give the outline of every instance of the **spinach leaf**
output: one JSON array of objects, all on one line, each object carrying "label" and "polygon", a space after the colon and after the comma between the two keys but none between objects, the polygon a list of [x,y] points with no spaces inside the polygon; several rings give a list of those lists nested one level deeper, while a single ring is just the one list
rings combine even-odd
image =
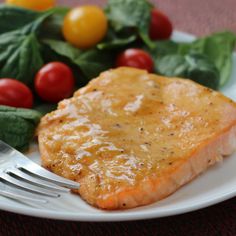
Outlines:
[{"label": "spinach leaf", "polygon": [[206,56],[199,54],[191,54],[186,56],[185,57],[187,62],[189,66],[188,70],[188,74],[187,77],[198,83],[199,83],[205,86],[216,90],[219,88],[220,76],[219,70],[215,66]]},{"label": "spinach leaf", "polygon": [[63,39],[62,31],[62,27],[65,15],[67,14],[70,9],[71,8],[65,7],[57,7],[52,9],[53,13],[43,24],[40,30],[40,34],[39,37],[42,38],[59,39]]},{"label": "spinach leaf", "polygon": [[187,72],[188,66],[185,60],[184,56],[176,54],[170,54],[172,55],[168,55],[164,56],[159,60],[155,62],[155,67],[156,71],[162,75],[164,75],[170,77],[185,77],[187,76]]},{"label": "spinach leaf", "polygon": [[108,69],[112,67],[114,59],[114,55],[112,55],[109,51],[96,49],[96,48],[84,51],[76,48],[71,45],[70,44],[63,41],[55,40],[43,40],[43,42],[47,45],[55,52],[60,55],[65,57],[70,60],[73,64],[77,65],[83,73],[84,75],[87,79],[88,80],[97,76],[103,71]]},{"label": "spinach leaf", "polygon": [[[232,53],[235,46],[236,40],[236,34],[229,32],[219,32],[206,37],[198,39],[190,43],[179,43],[171,41],[160,41],[155,43],[155,48],[148,50],[152,55],[155,62],[158,68],[158,72],[162,71],[161,66],[167,67],[169,63],[172,69],[174,68],[180,71],[180,67],[174,67],[173,61],[169,62],[168,61],[166,56],[169,55],[169,59],[173,60],[174,60],[176,64],[179,60],[184,60],[185,56],[191,56],[191,54],[200,54],[207,58],[208,63],[213,64],[217,68],[219,75],[219,86],[222,87],[230,78],[231,73],[232,69]],[[185,76],[183,75],[178,75],[176,72],[171,75],[176,76]],[[216,84],[210,86],[216,88]],[[167,75],[171,76],[170,71]],[[176,54],[174,58],[173,58],[173,54]],[[183,67],[187,66],[184,63]],[[160,59],[162,64],[160,66]],[[167,63],[165,66],[163,62]],[[162,57],[166,58],[162,60]],[[179,57],[176,56],[179,55]],[[163,70],[166,71],[166,69]]]},{"label": "spinach leaf", "polygon": [[107,49],[114,49],[124,47],[132,43],[136,40],[137,37],[134,35],[131,36],[127,38],[116,38],[110,41],[106,42],[99,43],[97,46],[97,48],[102,50]]},{"label": "spinach leaf", "polygon": [[34,106],[34,110],[35,110],[42,114],[42,115],[46,115],[47,113],[52,112],[52,111],[57,109],[57,104],[49,103],[45,103],[43,104],[39,104],[41,105]]},{"label": "spinach leaf", "polygon": [[107,7],[106,5],[105,11],[108,18],[111,26],[116,32],[120,32],[125,29],[130,28],[128,29],[133,29],[134,34],[139,35],[146,44],[151,48],[153,47],[153,44],[149,37],[149,27],[151,14],[151,10],[153,7],[151,3],[146,0],[108,0]]},{"label": "spinach leaf", "polygon": [[35,73],[42,67],[43,63],[40,53],[39,48],[39,44],[36,37],[34,33],[31,34],[26,36],[19,36],[16,39],[14,35],[7,35],[10,41],[8,41],[5,45],[4,40],[4,35],[0,36],[0,50],[5,50],[5,53],[0,55],[0,63],[1,67],[0,72],[0,77],[8,77],[17,79],[26,84],[30,84]]},{"label": "spinach leaf", "polygon": [[30,23],[40,16],[41,13],[25,9],[7,5],[3,4],[1,4],[0,7],[0,34],[8,32],[14,30],[18,29]]},{"label": "spinach leaf", "polygon": [[[43,14],[46,14],[40,12],[14,6],[12,6],[4,4],[0,4],[0,34],[15,30],[21,28],[30,23],[36,20]],[[56,7],[47,11],[52,13],[50,17],[45,21],[40,30],[40,35],[47,36],[47,38],[62,38],[62,33],[61,31],[63,23],[64,17],[66,15],[70,8],[66,7]]]},{"label": "spinach leaf", "polygon": [[53,51],[60,55],[68,58],[73,61],[77,58],[79,57],[82,52],[82,50],[78,49],[70,44],[64,41],[51,39],[43,39],[42,42],[43,43],[50,47]]},{"label": "spinach leaf", "polygon": [[219,85],[219,72],[213,63],[206,56],[199,54],[189,54],[184,56],[177,54],[167,55],[160,59],[156,65],[156,70],[161,74],[170,77],[179,77],[188,78],[205,86],[209,87],[213,89],[217,89]]},{"label": "spinach leaf", "polygon": [[29,145],[30,142],[33,137],[35,129],[41,117],[40,113],[36,111],[27,109],[15,108],[4,106],[0,106],[0,139],[17,149],[20,150],[26,149]]},{"label": "spinach leaf", "polygon": [[234,33],[230,32],[219,32],[221,33],[216,33],[204,38],[199,39],[189,44],[180,44],[179,49],[178,48],[179,52],[180,53],[184,55],[188,53],[200,53],[206,55],[215,65],[219,71],[220,73],[220,86],[223,86],[230,78],[231,73],[232,69],[232,53],[234,49],[236,41],[236,36]]},{"label": "spinach leaf", "polygon": [[152,56],[155,62],[156,61],[157,61],[164,56],[171,54],[178,54],[179,44],[173,41],[169,40],[164,40],[162,41],[156,41],[155,43],[155,47],[151,49],[145,46],[143,49],[149,52]]},{"label": "spinach leaf", "polygon": [[127,46],[136,41],[137,37],[137,35],[131,34],[126,32],[118,33],[111,29],[108,29],[108,32],[106,37],[102,42],[97,45],[97,48],[102,50],[106,49],[107,50],[115,49],[119,49]]},{"label": "spinach leaf", "polygon": [[113,66],[114,62],[113,64],[114,59],[112,54],[108,51],[103,50],[103,51],[96,49],[90,49],[92,50],[85,51],[73,62],[79,66],[81,70],[88,79],[91,79],[97,76],[102,72],[109,69]]},{"label": "spinach leaf", "polygon": [[40,46],[36,36],[39,28],[46,18],[48,18],[53,12],[46,12],[41,14],[36,20],[16,30],[11,31],[0,35],[0,51],[2,52],[0,55],[0,77],[9,77],[17,79],[26,84],[31,84],[35,73],[42,67],[43,63],[40,52]]}]

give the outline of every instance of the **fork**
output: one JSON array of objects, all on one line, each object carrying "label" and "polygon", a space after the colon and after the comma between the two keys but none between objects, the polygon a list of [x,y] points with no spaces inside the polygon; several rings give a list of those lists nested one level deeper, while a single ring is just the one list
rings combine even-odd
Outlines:
[{"label": "fork", "polygon": [[47,203],[49,198],[59,198],[62,193],[66,193],[70,192],[70,189],[79,189],[79,183],[66,179],[50,172],[40,166],[29,159],[21,153],[2,141],[0,139],[0,195],[9,198],[16,200],[23,201],[29,201],[35,203]]}]

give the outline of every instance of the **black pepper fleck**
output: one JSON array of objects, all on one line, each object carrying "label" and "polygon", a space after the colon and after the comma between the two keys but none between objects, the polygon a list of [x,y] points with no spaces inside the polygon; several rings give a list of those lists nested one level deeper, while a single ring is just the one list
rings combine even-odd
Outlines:
[{"label": "black pepper fleck", "polygon": [[147,142],[146,142],[143,144],[151,146],[151,143]]}]

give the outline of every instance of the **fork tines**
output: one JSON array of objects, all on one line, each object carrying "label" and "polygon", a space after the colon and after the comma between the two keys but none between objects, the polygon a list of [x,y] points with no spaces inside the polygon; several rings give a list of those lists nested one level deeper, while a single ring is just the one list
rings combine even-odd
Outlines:
[{"label": "fork tines", "polygon": [[26,201],[31,201],[37,203],[48,203],[47,197],[59,198],[62,193],[70,192],[70,189],[79,189],[79,183],[63,178],[52,173],[43,168],[27,158],[22,154],[0,140],[0,195],[10,198]]}]

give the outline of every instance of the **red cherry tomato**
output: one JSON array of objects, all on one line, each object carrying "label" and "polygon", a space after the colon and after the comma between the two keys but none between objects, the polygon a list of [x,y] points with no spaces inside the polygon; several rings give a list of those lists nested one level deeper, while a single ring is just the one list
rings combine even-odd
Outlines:
[{"label": "red cherry tomato", "polygon": [[38,95],[44,100],[50,102],[58,102],[63,99],[67,98],[72,95],[74,89],[75,81],[72,71],[68,66],[60,62],[51,62],[42,67],[39,71],[36,76],[34,86],[35,84],[35,89]]},{"label": "red cherry tomato", "polygon": [[33,104],[33,96],[31,91],[26,85],[19,81],[14,79],[7,78],[4,78],[0,79],[0,105],[4,105],[8,106],[24,108],[32,108]]},{"label": "red cherry tomato", "polygon": [[125,66],[148,70],[146,71],[151,72],[153,71],[154,64],[153,61],[151,57],[146,51],[140,49],[136,49],[135,48],[131,49],[128,49],[118,55],[116,62],[116,66],[118,67]]},{"label": "red cherry tomato", "polygon": [[170,20],[165,14],[160,11],[156,9],[152,9],[151,14],[151,21],[149,31],[149,35],[152,40],[162,40],[170,38],[171,34],[172,34],[173,28],[172,24]]}]

